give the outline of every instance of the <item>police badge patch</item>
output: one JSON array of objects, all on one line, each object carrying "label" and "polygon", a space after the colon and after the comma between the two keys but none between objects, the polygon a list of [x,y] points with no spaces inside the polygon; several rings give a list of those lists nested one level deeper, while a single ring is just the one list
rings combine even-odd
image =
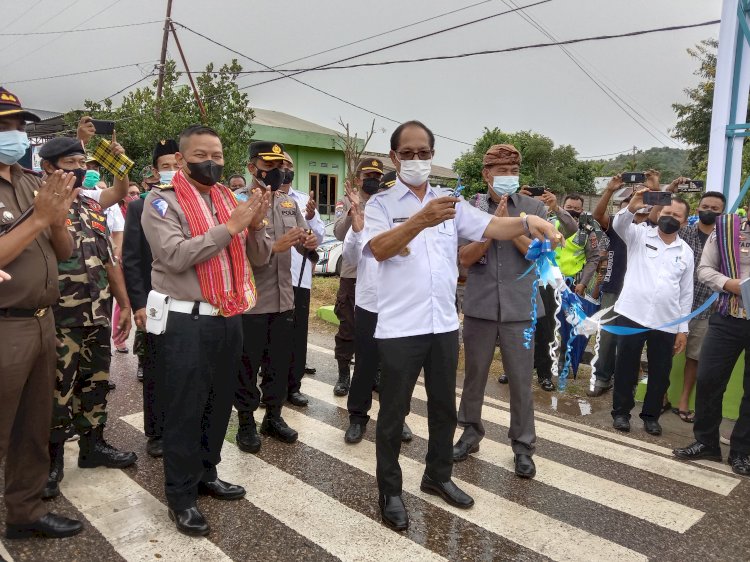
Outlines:
[{"label": "police badge patch", "polygon": [[166,214],[168,207],[168,203],[163,199],[157,198],[152,200],[152,205],[160,216],[163,218]]}]

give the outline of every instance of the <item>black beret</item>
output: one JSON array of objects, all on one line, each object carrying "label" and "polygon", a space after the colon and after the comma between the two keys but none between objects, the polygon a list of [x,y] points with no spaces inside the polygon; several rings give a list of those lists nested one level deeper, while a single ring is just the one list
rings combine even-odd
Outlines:
[{"label": "black beret", "polygon": [[385,174],[381,179],[379,187],[380,190],[384,190],[389,188],[395,185],[397,177],[396,171],[392,171]]},{"label": "black beret", "polygon": [[174,154],[179,151],[179,147],[177,142],[172,139],[165,139],[167,140],[162,140],[157,143],[154,149],[152,162],[154,167],[156,167],[158,158],[164,155]]},{"label": "black beret", "polygon": [[60,158],[65,156],[77,154],[85,155],[84,149],[80,140],[68,137],[58,137],[52,139],[42,146],[38,153],[41,158],[48,161],[55,161]]},{"label": "black beret", "polygon": [[284,147],[281,143],[262,141],[255,141],[250,144],[249,149],[249,159],[260,158],[265,161],[272,161],[285,160],[284,153]]}]

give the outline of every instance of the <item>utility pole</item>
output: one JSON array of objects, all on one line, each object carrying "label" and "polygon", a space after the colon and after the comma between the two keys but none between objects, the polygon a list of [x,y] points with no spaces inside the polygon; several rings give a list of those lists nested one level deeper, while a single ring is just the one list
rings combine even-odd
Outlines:
[{"label": "utility pole", "polygon": [[171,32],[173,36],[181,58],[193,92],[196,101],[202,116],[204,123],[206,119],[206,112],[193,78],[192,74],[188,66],[187,61],[178,38],[174,25],[170,20],[169,24],[171,28]]},{"label": "utility pole", "polygon": [[[161,99],[165,72],[165,67],[168,41],[171,24],[171,18],[172,0],[167,0],[167,9],[165,18],[160,60],[158,81],[157,86],[157,94],[156,92],[157,101]],[[157,106],[157,114],[158,112],[158,104]]]}]

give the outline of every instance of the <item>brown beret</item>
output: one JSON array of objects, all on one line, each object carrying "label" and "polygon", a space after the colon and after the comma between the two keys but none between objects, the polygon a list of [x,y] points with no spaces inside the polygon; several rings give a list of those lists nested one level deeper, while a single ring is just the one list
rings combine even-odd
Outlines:
[{"label": "brown beret", "polygon": [[483,160],[483,166],[500,165],[520,165],[522,160],[520,152],[512,145],[508,144],[498,144],[490,147],[485,154]]},{"label": "brown beret", "polygon": [[381,160],[377,158],[362,158],[357,166],[356,173],[358,174],[362,172],[377,172],[381,174],[384,174],[383,164]]}]

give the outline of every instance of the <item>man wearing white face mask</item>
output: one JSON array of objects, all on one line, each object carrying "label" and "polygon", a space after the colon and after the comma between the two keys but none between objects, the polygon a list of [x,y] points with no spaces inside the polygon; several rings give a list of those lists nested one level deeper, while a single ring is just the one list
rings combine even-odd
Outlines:
[{"label": "man wearing white face mask", "polygon": [[[519,477],[530,478],[536,474],[532,457],[536,440],[531,377],[535,350],[524,348],[524,331],[531,326],[531,299],[534,277],[530,275],[521,278],[530,263],[524,257],[532,239],[522,235],[510,241],[489,240],[466,244],[459,249],[460,264],[469,269],[463,304],[464,319],[465,371],[463,391],[458,414],[458,424],[465,430],[453,449],[453,462],[465,460],[470,453],[477,452],[485,431],[481,418],[485,389],[490,366],[498,338],[504,369],[510,389],[511,421],[509,432],[515,461],[515,472]],[[546,218],[546,207],[541,201],[518,193],[521,155],[513,145],[503,144],[490,147],[483,159],[482,177],[489,187],[488,194],[478,194],[470,204],[497,217],[517,217],[526,214]],[[546,312],[538,293],[536,299],[537,315],[542,318]]]},{"label": "man wearing white face mask", "polygon": [[522,235],[562,242],[562,236],[551,224],[539,216],[499,217],[483,212],[447,191],[433,188],[428,181],[434,149],[434,134],[419,121],[409,121],[399,126],[392,135],[390,156],[398,173],[398,181],[389,190],[372,196],[365,209],[365,227],[362,241],[363,253],[370,253],[378,262],[378,320],[375,334],[381,359],[380,410],[376,432],[377,476],[381,516],[384,523],[397,531],[408,528],[408,516],[401,497],[402,481],[398,460],[403,426],[416,380],[423,368],[430,430],[425,472],[420,487],[423,492],[439,496],[452,506],[469,509],[475,501],[452,482],[452,439],[456,426],[455,388],[458,357],[458,319],[455,304],[456,285],[458,276],[456,259],[458,238],[481,242],[486,238],[510,240]]}]

